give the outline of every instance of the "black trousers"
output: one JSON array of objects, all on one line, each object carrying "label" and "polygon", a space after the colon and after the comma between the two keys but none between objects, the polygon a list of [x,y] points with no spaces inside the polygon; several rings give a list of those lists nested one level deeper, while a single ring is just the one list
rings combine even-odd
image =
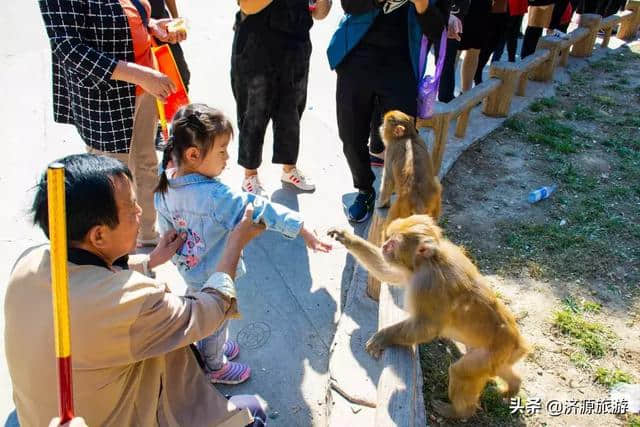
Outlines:
[{"label": "black trousers", "polygon": [[385,55],[377,57],[356,57],[353,51],[337,69],[336,107],[339,135],[343,143],[343,150],[352,175],[354,188],[365,191],[372,191],[375,178],[370,165],[369,151],[367,144],[370,136],[372,136],[372,152],[381,152],[381,143],[377,130],[382,123],[383,114],[391,110],[398,110],[415,117],[417,108],[417,82],[409,57],[392,60]]},{"label": "black trousers", "polygon": [[296,164],[298,158],[300,141],[300,121],[306,105],[309,64],[311,52],[311,41],[265,46],[265,38],[257,33],[249,35],[242,46],[238,46],[236,37],[232,50],[231,69],[232,90],[236,101],[239,145],[238,164],[247,169],[256,169],[261,165],[264,137],[269,120],[272,120],[274,142],[272,162],[279,164]]},{"label": "black trousers", "polygon": [[487,24],[487,33],[485,41],[479,55],[478,63],[474,77],[474,81],[476,85],[482,83],[482,74],[484,69],[506,30],[509,17],[508,13],[490,13]]},{"label": "black trousers", "polygon": [[[442,71],[438,88],[438,101],[447,103],[454,99],[456,68],[456,62],[457,54],[460,45],[460,41],[448,38],[446,45],[446,51]],[[433,47],[434,56],[438,61],[440,41],[439,38],[432,43],[430,41],[430,47]]]}]

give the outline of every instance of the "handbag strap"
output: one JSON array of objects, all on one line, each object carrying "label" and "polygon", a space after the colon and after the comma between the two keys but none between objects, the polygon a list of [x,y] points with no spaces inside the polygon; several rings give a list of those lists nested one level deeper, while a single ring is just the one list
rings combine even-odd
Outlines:
[{"label": "handbag strap", "polygon": [[149,19],[146,10],[140,1],[141,0],[131,0],[132,4],[134,5],[141,17],[144,27],[146,28],[148,27]]},{"label": "handbag strap", "polygon": [[[447,32],[446,27],[442,33],[440,39],[440,44],[438,54],[438,58],[436,64],[436,69],[434,79],[439,79],[440,75],[441,75],[444,63],[444,59],[446,54]],[[427,50],[428,42],[427,38],[423,34],[421,42],[420,54],[419,67],[421,78],[421,80],[425,78],[426,70],[426,66]]]}]

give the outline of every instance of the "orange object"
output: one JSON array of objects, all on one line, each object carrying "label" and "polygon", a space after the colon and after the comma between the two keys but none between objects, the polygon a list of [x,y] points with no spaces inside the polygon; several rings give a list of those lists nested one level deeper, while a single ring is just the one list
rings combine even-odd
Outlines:
[{"label": "orange object", "polygon": [[[151,49],[155,57],[158,71],[168,76],[173,82],[177,89],[174,93],[170,94],[165,103],[158,102],[160,120],[162,121],[163,115],[165,123],[171,121],[178,109],[185,105],[189,104],[189,98],[174,58],[169,46],[165,44],[160,46],[155,46]],[[160,106],[165,110],[161,111]],[[163,133],[165,132],[163,127]]]},{"label": "orange object", "polygon": [[71,371],[71,352],[68,295],[67,252],[65,185],[65,170],[63,165],[59,163],[54,163],[49,166],[47,173],[48,206],[50,249],[52,280],[52,297],[54,320],[55,349],[58,368],[58,388],[60,424],[64,424],[72,419],[74,415],[73,400],[73,391]]}]

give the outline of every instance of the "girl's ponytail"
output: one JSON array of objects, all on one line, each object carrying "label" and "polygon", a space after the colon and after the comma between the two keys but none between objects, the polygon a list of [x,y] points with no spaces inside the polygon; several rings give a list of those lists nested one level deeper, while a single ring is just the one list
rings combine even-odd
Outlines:
[{"label": "girl's ponytail", "polygon": [[166,169],[168,165],[172,158],[173,146],[173,137],[169,138],[169,143],[165,148],[163,155],[161,166],[162,170],[159,182],[153,192],[166,193],[168,189],[168,178],[166,173]]}]

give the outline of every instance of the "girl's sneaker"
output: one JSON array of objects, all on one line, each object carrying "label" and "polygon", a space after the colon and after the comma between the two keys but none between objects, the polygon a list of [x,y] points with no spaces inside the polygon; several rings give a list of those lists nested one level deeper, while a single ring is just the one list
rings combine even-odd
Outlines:
[{"label": "girl's sneaker", "polygon": [[251,372],[250,367],[241,363],[228,361],[221,369],[209,372],[208,375],[211,382],[212,383],[228,384],[233,385],[242,383],[250,378]]},{"label": "girl's sneaker", "polygon": [[239,346],[237,342],[232,340],[228,340],[224,343],[223,348],[223,354],[226,356],[227,360],[232,360],[236,358],[238,356],[239,352]]},{"label": "girl's sneaker", "polygon": [[267,198],[269,197],[265,189],[262,185],[258,178],[258,174],[252,175],[244,178],[242,185],[242,190],[260,196]]},{"label": "girl's sneaker", "polygon": [[283,171],[281,178],[282,183],[287,183],[293,185],[299,189],[305,191],[311,191],[315,190],[315,185],[311,179],[307,177],[300,171],[296,167],[287,172]]}]

